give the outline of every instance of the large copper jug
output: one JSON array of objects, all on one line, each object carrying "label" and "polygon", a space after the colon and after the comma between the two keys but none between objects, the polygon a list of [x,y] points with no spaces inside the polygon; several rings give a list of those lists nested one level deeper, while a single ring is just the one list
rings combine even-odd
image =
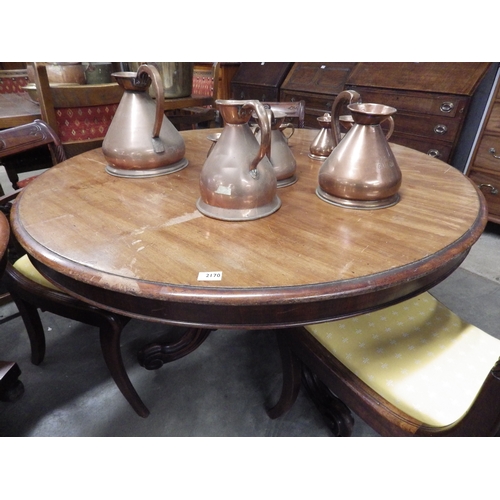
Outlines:
[{"label": "large copper jug", "polygon": [[[114,117],[103,142],[102,151],[108,163],[106,169],[110,174],[123,177],[151,177],[175,172],[187,166],[188,162],[184,157],[185,151],[185,144],[181,135],[164,114],[164,104],[162,80],[157,69],[149,65],[141,65],[136,73],[132,72],[120,72],[111,74],[125,90]],[[157,97],[156,102],[149,96],[148,89],[152,83]]]},{"label": "large copper jug", "polygon": [[[200,197],[197,202],[197,209],[206,216],[228,221],[240,221],[258,219],[269,215],[279,209],[281,202],[277,194],[277,182],[276,175],[268,157],[270,146],[270,121],[262,104],[255,100],[217,100],[216,103],[224,121],[224,127],[219,138],[205,161],[200,176]],[[261,132],[261,140],[259,144],[248,124],[251,117],[255,111]]]},{"label": "large copper jug", "polygon": [[[359,93],[352,91],[343,91],[337,97],[332,108],[332,132],[335,148],[319,169],[317,194],[322,199],[332,204],[350,208],[367,209],[386,208],[399,202],[399,190],[402,179],[400,168],[380,124],[384,121],[392,118],[397,111],[394,107],[371,103],[361,103]],[[341,105],[349,102],[347,108],[352,116],[354,123],[342,140],[340,134],[340,117]],[[391,134],[393,129],[393,122],[391,122]]]}]

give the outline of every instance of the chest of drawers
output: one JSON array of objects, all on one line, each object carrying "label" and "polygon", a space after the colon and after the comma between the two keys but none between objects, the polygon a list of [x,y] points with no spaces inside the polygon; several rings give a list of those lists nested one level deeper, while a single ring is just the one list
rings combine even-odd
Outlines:
[{"label": "chest of drawers", "polygon": [[305,101],[305,126],[309,128],[319,128],[317,118],[326,112],[330,113],[336,96],[343,90],[347,78],[356,63],[346,63],[296,62],[293,66],[281,86],[280,93],[280,101]]},{"label": "chest of drawers", "polygon": [[231,83],[231,94],[233,99],[243,100],[244,99],[256,99],[265,102],[274,102],[279,101],[279,91],[280,87],[293,63],[269,62],[243,62],[234,76]]},{"label": "chest of drawers", "polygon": [[451,160],[466,116],[472,95],[489,67],[489,63],[358,63],[346,81],[346,88],[356,90],[361,95],[363,102],[376,102],[395,107],[398,111],[394,117],[395,123],[395,132],[391,138],[392,142],[416,149],[446,162]]},{"label": "chest of drawers", "polygon": [[478,185],[485,196],[488,207],[489,220],[496,223],[500,223],[500,70],[492,89],[490,101],[485,112],[484,120],[480,129],[476,143],[472,154],[470,166],[467,173],[473,182]]}]

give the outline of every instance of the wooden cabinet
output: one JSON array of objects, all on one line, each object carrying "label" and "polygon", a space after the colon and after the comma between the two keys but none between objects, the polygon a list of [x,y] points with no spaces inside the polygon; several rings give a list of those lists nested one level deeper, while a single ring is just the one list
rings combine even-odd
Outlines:
[{"label": "wooden cabinet", "polygon": [[293,65],[282,85],[280,91],[280,101],[295,101],[304,100],[306,104],[305,115],[305,126],[312,128],[319,128],[317,118],[327,112],[331,112],[332,106],[335,98],[344,88],[345,83],[352,69],[355,67],[356,63],[342,63],[298,62]]},{"label": "wooden cabinet", "polygon": [[450,161],[459,138],[472,95],[489,67],[490,63],[358,63],[349,76],[346,82],[346,88],[356,90],[361,95],[363,102],[375,102],[395,107],[399,111],[394,115],[395,131],[391,138],[392,142],[416,149],[446,162]]},{"label": "wooden cabinet", "polygon": [[489,220],[496,223],[500,223],[500,71],[499,69],[491,94],[491,98],[485,112],[484,120],[478,134],[477,140],[472,154],[470,166],[467,173],[476,185],[478,185],[485,196],[488,206]]},{"label": "wooden cabinet", "polygon": [[269,62],[243,62],[240,66],[231,83],[231,90],[233,99],[256,99],[262,101],[274,102],[279,101],[279,90],[281,85],[293,63]]}]

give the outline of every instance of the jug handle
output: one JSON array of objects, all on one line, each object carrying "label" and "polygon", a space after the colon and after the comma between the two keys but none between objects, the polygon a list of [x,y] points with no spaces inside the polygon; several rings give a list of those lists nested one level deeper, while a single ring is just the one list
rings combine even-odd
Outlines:
[{"label": "jug handle", "polygon": [[332,134],[333,140],[333,147],[336,147],[339,143],[341,139],[340,121],[339,121],[341,109],[341,104],[345,103],[347,104],[351,104],[354,102],[361,102],[361,98],[360,94],[355,91],[351,90],[347,90],[339,93],[336,98],[333,104],[331,116],[332,116],[331,123]]},{"label": "jug handle", "polygon": [[[283,123],[280,127],[280,129],[287,140],[287,141],[293,136],[295,129],[295,128],[294,124],[290,122],[291,123]],[[289,135],[286,135],[283,131],[287,129],[291,129],[291,131]]]},{"label": "jug handle", "polygon": [[389,129],[386,135],[386,140],[389,140],[393,133],[394,129],[394,120],[392,116],[390,116],[383,122],[388,121],[389,123]]},{"label": "jug handle", "polygon": [[260,140],[260,147],[257,155],[250,164],[250,172],[253,177],[257,177],[258,172],[257,167],[266,154],[270,156],[271,135],[270,134],[270,123],[265,107],[257,100],[249,100],[243,105],[243,109],[250,108],[254,110],[257,116],[258,125],[260,128],[261,135]]},{"label": "jug handle", "polygon": [[149,76],[152,81],[156,97],[156,111],[155,120],[152,133],[152,139],[154,151],[157,153],[163,153],[165,150],[162,140],[159,136],[164,117],[164,93],[162,79],[158,71],[154,66],[143,64],[138,68],[137,75],[139,79],[141,75],[145,73]]}]

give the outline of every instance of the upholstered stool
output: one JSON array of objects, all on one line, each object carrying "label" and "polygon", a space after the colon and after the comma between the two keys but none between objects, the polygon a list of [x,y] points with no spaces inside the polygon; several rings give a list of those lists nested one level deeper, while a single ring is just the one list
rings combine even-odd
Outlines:
[{"label": "upholstered stool", "polygon": [[453,423],[466,413],[489,373],[500,355],[500,340],[465,322],[427,292],[414,298],[382,310],[343,320],[305,327],[318,341],[352,372],[371,388],[392,404],[409,415],[431,426],[443,426]]},{"label": "upholstered stool", "polygon": [[27,254],[17,259],[13,266],[13,267],[27,278],[32,281],[42,286],[55,290],[62,292],[61,290],[51,283],[38,272],[31,262]]}]

